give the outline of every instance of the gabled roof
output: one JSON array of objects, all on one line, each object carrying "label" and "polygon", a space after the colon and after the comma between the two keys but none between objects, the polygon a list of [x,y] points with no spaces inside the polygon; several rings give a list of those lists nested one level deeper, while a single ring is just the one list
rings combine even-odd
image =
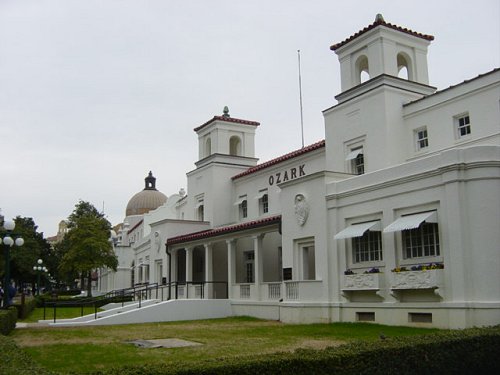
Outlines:
[{"label": "gabled roof", "polygon": [[234,180],[272,166],[285,161],[299,156],[312,151],[316,150],[320,148],[325,147],[325,140],[323,140],[310,145],[281,156],[250,168],[243,172],[232,177],[232,180]]},{"label": "gabled roof", "polygon": [[330,48],[333,52],[334,51],[355,39],[373,29],[379,26],[382,26],[398,31],[417,37],[430,41],[434,40],[434,36],[420,33],[411,30],[403,27],[386,22],[381,16],[377,15],[377,16],[374,22],[351,36],[343,41],[332,45]]},{"label": "gabled roof", "polygon": [[176,244],[198,240],[206,238],[214,237],[245,230],[253,229],[279,223],[281,222],[281,215],[278,215],[253,221],[241,223],[233,225],[211,229],[192,233],[171,238],[167,239],[166,245],[168,246]]},{"label": "gabled roof", "polygon": [[212,119],[197,127],[193,129],[196,132],[215,121],[220,121],[239,124],[255,126],[259,126],[261,124],[258,122],[252,121],[235,118],[227,116],[214,116]]}]

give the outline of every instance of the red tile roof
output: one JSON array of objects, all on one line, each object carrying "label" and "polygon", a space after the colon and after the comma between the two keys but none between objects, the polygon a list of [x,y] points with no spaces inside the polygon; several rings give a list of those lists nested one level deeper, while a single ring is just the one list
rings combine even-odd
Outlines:
[{"label": "red tile roof", "polygon": [[381,18],[376,18],[375,22],[354,34],[348,38],[341,42],[334,44],[329,48],[334,51],[355,39],[367,32],[379,26],[382,26],[411,35],[430,41],[434,40],[434,36],[420,33],[411,30],[403,27],[386,22]]},{"label": "red tile roof", "polygon": [[222,235],[241,231],[251,229],[253,229],[279,223],[281,222],[281,215],[280,215],[270,217],[253,221],[241,223],[229,226],[216,228],[192,233],[175,237],[169,238],[166,243],[167,246],[176,244],[198,240]]},{"label": "red tile roof", "polygon": [[232,181],[239,178],[256,172],[282,162],[315,150],[321,148],[325,146],[325,140],[323,140],[310,145],[281,156],[250,168],[243,172],[239,174],[232,177]]},{"label": "red tile roof", "polygon": [[234,123],[242,124],[247,125],[258,126],[261,124],[258,122],[252,121],[235,118],[222,116],[214,116],[212,119],[203,124],[198,127],[194,128],[195,133],[196,132],[215,121],[220,121]]}]

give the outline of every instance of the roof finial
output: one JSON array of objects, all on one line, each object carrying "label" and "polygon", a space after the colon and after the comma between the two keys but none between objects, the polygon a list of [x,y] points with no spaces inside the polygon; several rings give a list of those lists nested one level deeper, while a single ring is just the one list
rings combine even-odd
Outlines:
[{"label": "roof finial", "polygon": [[230,117],[229,112],[228,106],[224,106],[223,111],[223,117]]},{"label": "roof finial", "polygon": [[376,15],[375,22],[376,23],[384,23],[385,21],[381,13],[379,13]]}]

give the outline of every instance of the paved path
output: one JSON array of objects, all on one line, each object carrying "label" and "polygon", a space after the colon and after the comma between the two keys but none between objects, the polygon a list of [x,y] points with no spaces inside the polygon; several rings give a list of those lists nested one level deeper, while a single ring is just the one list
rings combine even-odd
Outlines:
[{"label": "paved path", "polygon": [[48,324],[44,323],[40,323],[34,322],[36,323],[31,323],[17,322],[16,324],[16,328],[22,329],[23,328],[29,328],[44,327],[48,327]]}]

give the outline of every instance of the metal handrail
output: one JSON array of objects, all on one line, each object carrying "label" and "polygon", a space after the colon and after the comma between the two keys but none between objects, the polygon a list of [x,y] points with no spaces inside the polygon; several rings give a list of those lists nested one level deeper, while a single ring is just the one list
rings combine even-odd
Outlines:
[{"label": "metal handrail", "polygon": [[109,292],[101,296],[82,298],[77,300],[55,301],[46,301],[45,299],[43,304],[44,310],[44,321],[46,318],[46,307],[53,307],[53,321],[56,322],[57,312],[57,307],[77,306],[81,307],[81,316],[83,316],[83,310],[85,306],[94,306],[94,319],[97,319],[97,311],[98,307],[114,301],[117,297],[121,297],[122,307],[124,306],[125,298],[130,297],[134,300],[139,296],[139,307],[141,307],[142,297],[144,291],[147,298],[149,291],[149,295],[151,298],[151,291],[156,290],[156,298],[158,298],[158,283],[153,283],[151,284],[145,284],[123,289],[115,290]]},{"label": "metal handrail", "polygon": [[44,301],[43,305],[44,309],[44,321],[46,318],[46,308],[53,308],[53,322],[56,323],[57,307],[61,307],[73,305],[81,307],[81,316],[83,316],[83,310],[85,306],[94,306],[94,319],[97,319],[97,307],[113,302],[117,297],[121,297],[122,307],[124,306],[125,298],[130,296],[132,300],[138,300],[138,308],[142,308],[142,302],[144,295],[146,299],[152,297],[152,293],[155,292],[155,298],[159,300],[159,289],[161,289],[161,301],[164,301],[164,289],[168,288],[169,292],[167,300],[171,300],[171,293],[173,287],[175,292],[175,299],[178,299],[178,291],[180,286],[186,286],[186,299],[189,298],[189,285],[197,285],[201,286],[201,299],[205,298],[205,286],[212,284],[221,284],[225,285],[225,298],[228,298],[228,283],[225,281],[175,281],[160,285],[157,283],[135,285],[132,287],[110,291],[101,296],[95,297],[82,298],[74,301],[69,300],[65,301]]}]

